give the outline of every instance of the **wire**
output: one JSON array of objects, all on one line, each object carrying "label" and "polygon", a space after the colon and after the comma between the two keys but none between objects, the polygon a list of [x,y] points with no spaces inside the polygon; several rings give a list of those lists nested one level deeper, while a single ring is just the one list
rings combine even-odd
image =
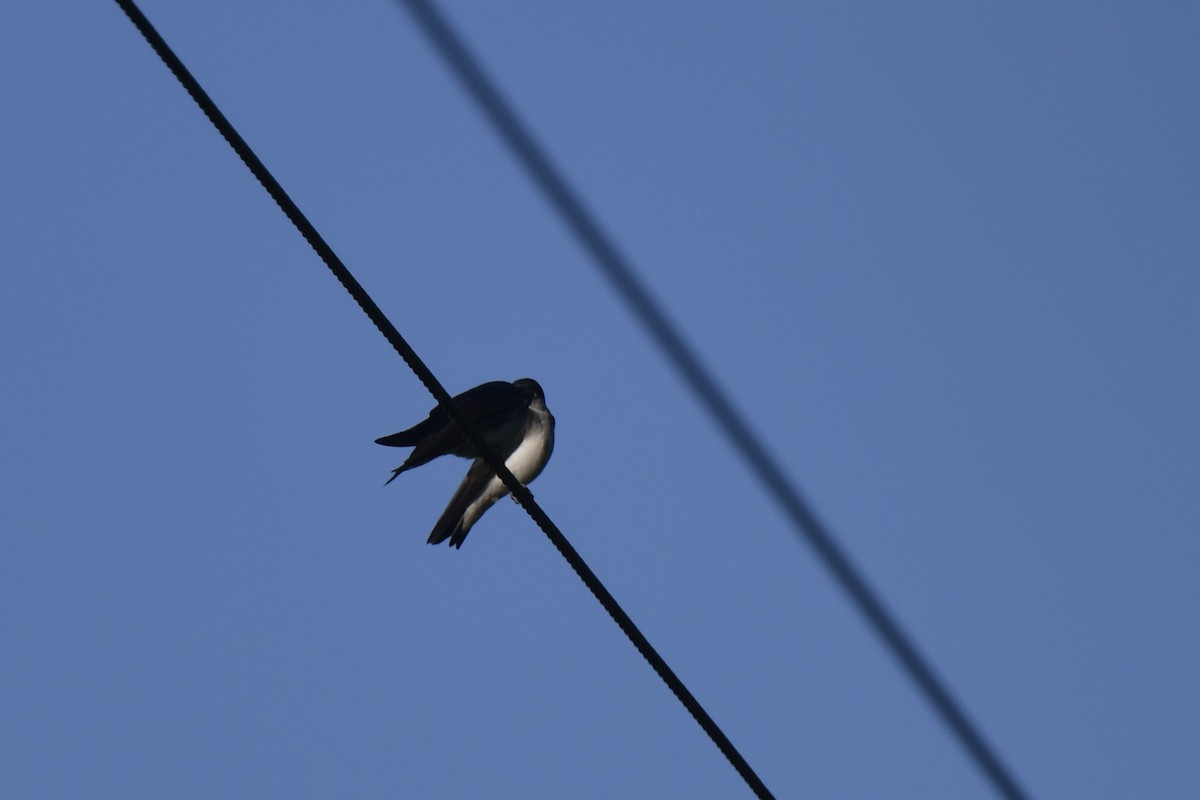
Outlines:
[{"label": "wire", "polygon": [[698,356],[641,281],[628,259],[623,256],[516,114],[432,0],[401,0],[435,48],[533,179],[655,341],[666,354],[733,444],[847,593],[999,793],[1010,800],[1022,800],[1026,795],[910,638],[796,488]]},{"label": "wire", "polygon": [[132,0],[115,0],[158,55],[282,210],[380,331],[469,439],[474,447],[563,556],[638,650],[709,736],[759,798],[773,797],[761,780],[696,699],[652,646],[545,512],[536,503],[531,492],[515,478],[494,450],[472,425],[429,369],[374,302],[199,84]]}]

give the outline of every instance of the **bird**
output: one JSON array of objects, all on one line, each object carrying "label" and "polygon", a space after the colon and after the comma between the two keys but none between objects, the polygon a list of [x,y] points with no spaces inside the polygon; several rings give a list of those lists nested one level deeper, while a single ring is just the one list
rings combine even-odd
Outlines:
[{"label": "bird", "polygon": [[[494,381],[481,384],[454,397],[455,402],[473,426],[496,451],[507,467],[522,484],[528,485],[543,471],[553,451],[555,419],[546,406],[543,388],[532,378],[521,378],[512,382]],[[402,473],[445,455],[474,458],[466,475],[428,537],[427,543],[437,545],[448,539],[451,547],[460,548],[472,527],[489,508],[509,492],[442,407],[431,409],[427,418],[409,429],[376,439],[377,444],[394,447],[414,447],[405,462],[394,469],[385,486]]]}]

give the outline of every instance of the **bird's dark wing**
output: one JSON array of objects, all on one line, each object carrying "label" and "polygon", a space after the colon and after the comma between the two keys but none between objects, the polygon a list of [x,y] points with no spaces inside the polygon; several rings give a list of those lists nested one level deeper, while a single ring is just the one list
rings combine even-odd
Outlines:
[{"label": "bird's dark wing", "polygon": [[375,440],[377,444],[395,447],[409,447],[417,444],[437,422],[432,414],[429,418],[406,430],[382,437]]},{"label": "bird's dark wing", "polygon": [[[491,443],[502,443],[518,431],[531,398],[526,390],[504,381],[484,383],[453,398],[469,420]],[[446,412],[439,406],[431,411],[428,418],[410,429],[377,439],[377,443],[389,446],[411,446],[415,449],[393,476],[443,455],[451,454],[473,458],[476,454],[468,439],[451,420]]]},{"label": "bird's dark wing", "polygon": [[486,436],[492,431],[502,428],[512,419],[523,415],[532,398],[526,390],[504,381],[497,381],[483,384],[455,397],[455,401],[474,426]]}]

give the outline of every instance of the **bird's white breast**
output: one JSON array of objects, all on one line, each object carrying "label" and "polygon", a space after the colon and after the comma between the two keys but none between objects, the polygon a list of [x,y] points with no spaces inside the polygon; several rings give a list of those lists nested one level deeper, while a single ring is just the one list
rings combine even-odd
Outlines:
[{"label": "bird's white breast", "polygon": [[554,419],[544,407],[538,408],[538,404],[534,404],[530,409],[536,420],[520,444],[510,455],[504,464],[522,484],[528,484],[538,476],[548,461],[553,450],[554,438]]},{"label": "bird's white breast", "polygon": [[[542,403],[536,402],[529,407],[533,417],[522,441],[505,461],[505,465],[521,483],[527,485],[538,476],[550,458],[554,444],[554,418]],[[508,488],[493,474],[477,499],[467,508],[463,518],[468,528],[493,504],[508,493]]]}]

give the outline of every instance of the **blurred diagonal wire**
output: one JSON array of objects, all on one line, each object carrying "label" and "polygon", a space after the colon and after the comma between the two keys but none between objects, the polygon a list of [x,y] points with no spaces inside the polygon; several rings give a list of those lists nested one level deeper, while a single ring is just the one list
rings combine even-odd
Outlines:
[{"label": "blurred diagonal wire", "polygon": [[824,525],[681,333],[635,273],[630,261],[621,253],[522,122],[433,0],[401,0],[420,28],[548,199],[655,341],[661,347],[717,423],[834,576],[999,793],[1010,800],[1019,800],[1027,796],[904,630]]},{"label": "blurred diagonal wire", "polygon": [[340,259],[199,84],[132,0],[115,0],[192,98],[353,298],[468,438],[476,450],[555,546],[647,661],[727,758],[757,797],[767,799],[773,797],[765,785],[705,710],[652,646],[549,517],[534,500],[531,492],[515,478],[495,451],[479,434],[440,383]]}]

